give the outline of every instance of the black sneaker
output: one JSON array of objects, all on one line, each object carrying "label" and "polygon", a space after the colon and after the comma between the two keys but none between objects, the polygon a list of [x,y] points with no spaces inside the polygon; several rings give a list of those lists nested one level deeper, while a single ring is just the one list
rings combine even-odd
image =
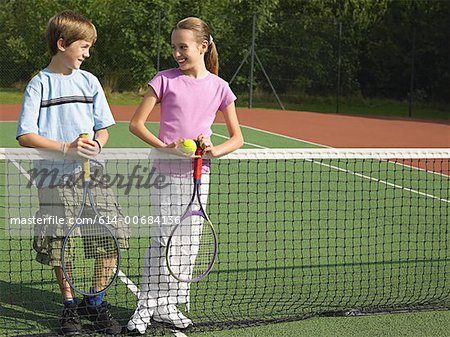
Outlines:
[{"label": "black sneaker", "polygon": [[77,304],[73,303],[65,306],[60,321],[60,325],[61,333],[66,336],[72,336],[80,334],[82,328],[79,316],[77,312]]},{"label": "black sneaker", "polygon": [[121,327],[117,321],[113,319],[109,309],[110,309],[110,305],[105,301],[101,304],[96,306],[92,305],[87,302],[86,298],[83,298],[82,302],[78,306],[78,314],[80,317],[89,319],[90,321],[94,323],[94,327],[96,331],[103,332],[107,334],[112,334],[112,335],[121,333]]}]

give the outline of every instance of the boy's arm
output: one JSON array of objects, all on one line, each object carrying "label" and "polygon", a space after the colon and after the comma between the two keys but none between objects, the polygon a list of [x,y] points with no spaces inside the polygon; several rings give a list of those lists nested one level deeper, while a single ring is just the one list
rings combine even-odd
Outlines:
[{"label": "boy's arm", "polygon": [[18,137],[18,141],[21,146],[25,147],[38,148],[42,148],[57,151],[63,152],[63,148],[69,144],[64,145],[65,143],[49,139],[33,133],[28,133]]},{"label": "boy's arm", "polygon": [[99,146],[102,148],[105,146],[109,138],[109,134],[107,129],[105,127],[104,129],[100,129],[95,132],[95,140],[98,142],[95,142],[97,147]]},{"label": "boy's arm", "polygon": [[[68,143],[52,140],[33,133],[30,133],[19,136],[18,139],[20,145],[25,147],[38,148],[50,150],[63,153],[63,154],[76,155],[86,158],[92,158],[100,152],[99,144],[93,140],[77,137],[72,143]],[[106,129],[102,129],[97,131],[96,135],[98,135],[100,130],[100,140],[97,138],[101,145],[101,146],[105,144],[108,138],[108,133]]]}]

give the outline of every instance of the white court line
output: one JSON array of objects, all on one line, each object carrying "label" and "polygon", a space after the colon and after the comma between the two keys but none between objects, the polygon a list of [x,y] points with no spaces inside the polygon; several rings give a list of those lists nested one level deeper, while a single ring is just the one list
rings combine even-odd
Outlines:
[{"label": "white court line", "polygon": [[256,131],[263,133],[265,133],[276,136],[296,141],[310,144],[326,148],[330,148],[332,147],[321,144],[293,137],[268,131],[261,129],[245,125],[243,125],[243,127]]},{"label": "white court line", "polygon": [[[437,196],[406,187],[383,180],[345,169],[335,166],[313,160],[307,158],[306,161],[309,161],[319,165],[334,169],[339,171],[357,176],[364,179],[375,181],[382,184],[399,189],[423,196],[438,200],[443,202],[450,203],[450,199],[441,198]],[[270,148],[247,142],[243,143],[249,145],[263,149],[270,149]],[[436,172],[430,172],[421,168],[413,167],[418,170],[424,171],[428,173],[435,173],[439,175],[447,176]],[[226,136],[218,133],[212,133],[216,136],[223,138],[230,139]],[[410,167],[409,165],[405,165],[401,163],[393,162],[388,162],[390,163]],[[273,133],[274,136],[278,134]]]},{"label": "white court line", "polygon": [[[126,285],[129,290],[133,292],[133,294],[139,297],[139,289],[124,273],[120,270],[119,269],[118,275],[119,279]],[[13,164],[27,179],[30,182],[36,187],[36,186],[35,182],[24,168],[16,161],[12,159],[9,160],[13,163]],[[114,272],[116,272],[116,270],[114,267]]]},{"label": "white court line", "polygon": [[[134,295],[138,298],[139,298],[140,291],[138,287],[119,269],[118,273],[118,277]],[[33,185],[36,186],[34,181],[31,178],[31,177],[25,169],[16,161],[11,159],[11,161],[16,168],[26,177],[28,181],[32,181]],[[171,330],[175,337],[187,337],[187,335],[186,335],[180,331],[176,330]],[[114,272],[116,272],[116,269],[114,269]]]},{"label": "white court line", "polygon": [[[333,147],[301,139],[280,134],[249,126],[245,125],[242,126],[262,133],[267,133],[276,136],[300,142],[307,143],[325,148],[331,148]],[[394,164],[412,168],[429,174],[431,173],[432,174],[445,177],[448,177],[448,175],[438,172],[432,171],[422,168],[416,166],[408,165],[404,163],[394,162],[389,162]],[[255,146],[260,148],[262,148],[259,146]]]},{"label": "white court line", "polygon": [[[280,137],[299,142],[306,143],[326,148],[331,148],[331,147],[321,144],[292,137],[268,131],[245,125],[241,125],[242,128],[245,128],[263,133],[266,133],[275,136]],[[253,146],[260,148],[268,148],[266,147],[262,147],[258,145],[250,143],[244,141],[244,143]],[[214,132],[213,134],[220,137],[228,139],[228,138],[230,138],[220,134]],[[216,123],[213,125],[226,125],[223,123]]]},{"label": "white court line", "polygon": [[[118,276],[119,278],[127,287],[137,298],[139,298],[140,292],[139,288],[120,270],[119,269]],[[115,269],[114,272],[116,271]]]},{"label": "white court line", "polygon": [[[258,148],[264,149],[268,149],[269,148],[265,147],[252,143],[244,141],[244,145],[245,144]],[[230,138],[228,136],[213,132],[213,136],[214,135],[221,138],[228,139]]]},{"label": "white court line", "polygon": [[450,203],[450,200],[443,198],[438,197],[431,194],[425,193],[396,184],[391,183],[387,181],[369,176],[349,170],[343,169],[339,167],[319,162],[317,162],[310,160],[316,164],[319,164],[330,168],[357,176],[365,179],[370,180],[381,183],[386,185],[413,193],[424,196],[428,197],[448,203]]}]

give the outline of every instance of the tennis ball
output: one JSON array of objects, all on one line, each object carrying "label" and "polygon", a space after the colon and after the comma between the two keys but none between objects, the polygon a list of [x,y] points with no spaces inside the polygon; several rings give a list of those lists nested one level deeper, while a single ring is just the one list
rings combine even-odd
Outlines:
[{"label": "tennis ball", "polygon": [[188,154],[195,153],[197,146],[194,140],[190,139],[186,139],[181,143],[180,150],[184,153]]}]

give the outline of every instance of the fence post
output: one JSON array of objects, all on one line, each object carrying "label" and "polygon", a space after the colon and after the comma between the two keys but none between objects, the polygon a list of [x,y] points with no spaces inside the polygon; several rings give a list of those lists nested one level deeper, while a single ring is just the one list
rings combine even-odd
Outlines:
[{"label": "fence post", "polygon": [[253,95],[253,91],[254,71],[255,49],[256,29],[256,14],[253,14],[252,35],[251,55],[250,74],[250,81],[249,96],[249,100],[248,107],[252,109]]},{"label": "fence post", "polygon": [[341,66],[342,62],[341,57],[341,49],[342,29],[342,23],[339,19],[338,24],[338,48],[337,69],[337,80],[336,101],[336,113],[339,113],[340,98],[341,78]]},{"label": "fence post", "polygon": [[157,40],[157,72],[159,72],[160,67],[160,63],[161,39],[161,12],[159,9],[158,13],[158,17]]},{"label": "fence post", "polygon": [[255,42],[256,36],[256,14],[253,14],[252,35],[252,42],[251,46],[246,54],[244,58],[233,75],[229,82],[230,86],[234,80],[242,67],[247,60],[250,55],[251,57],[250,69],[249,90],[249,96],[248,107],[252,109],[253,99],[253,90],[254,78],[255,58],[258,63],[265,77],[268,82],[271,89],[281,109],[285,110],[285,109],[263,65],[256,52]]},{"label": "fence post", "polygon": [[415,68],[415,64],[416,42],[416,26],[415,22],[416,8],[416,4],[415,0],[413,0],[412,7],[413,5],[412,12],[411,24],[412,26],[412,31],[411,64],[410,86],[409,93],[409,104],[408,113],[409,117],[412,117],[413,95],[414,97],[414,84]]}]

